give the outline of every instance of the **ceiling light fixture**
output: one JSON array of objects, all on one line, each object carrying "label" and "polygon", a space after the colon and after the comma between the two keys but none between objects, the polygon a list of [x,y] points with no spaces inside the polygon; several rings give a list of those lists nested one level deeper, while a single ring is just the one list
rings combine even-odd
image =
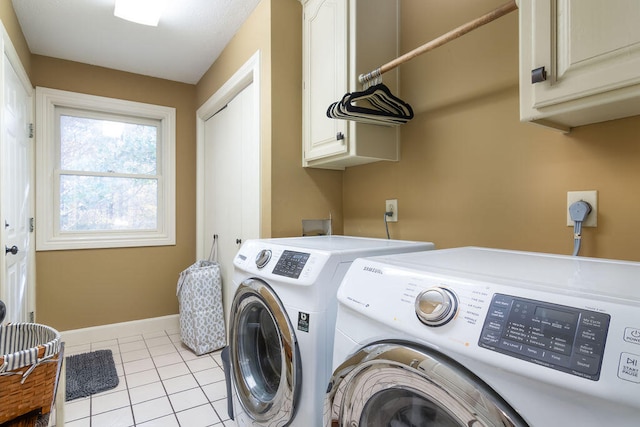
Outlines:
[{"label": "ceiling light fixture", "polygon": [[117,17],[133,22],[150,26],[157,26],[160,18],[167,5],[170,0],[116,0],[114,14]]}]

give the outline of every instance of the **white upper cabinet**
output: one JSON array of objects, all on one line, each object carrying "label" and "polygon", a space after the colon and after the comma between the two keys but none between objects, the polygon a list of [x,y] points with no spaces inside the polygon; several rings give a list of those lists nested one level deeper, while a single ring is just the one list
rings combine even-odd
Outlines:
[{"label": "white upper cabinet", "polygon": [[[520,113],[522,121],[529,121],[567,131],[573,127],[636,115],[640,114],[640,0],[519,0],[520,26]],[[532,84],[532,71],[544,67],[547,79]]]},{"label": "white upper cabinet", "polygon": [[[326,114],[328,107],[334,102],[341,100],[346,93],[363,90],[358,80],[359,74],[367,73],[398,56],[398,42],[399,0],[301,0],[303,10],[303,166],[332,169],[343,169],[347,167],[382,160],[399,160],[399,128],[359,123],[328,118]],[[383,81],[393,92],[397,94],[398,83],[396,70],[384,74]]]}]

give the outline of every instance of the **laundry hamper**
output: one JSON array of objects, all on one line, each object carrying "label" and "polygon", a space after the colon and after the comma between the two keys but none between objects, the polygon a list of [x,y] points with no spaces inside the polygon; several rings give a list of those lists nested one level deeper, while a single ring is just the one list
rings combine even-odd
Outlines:
[{"label": "laundry hamper", "polygon": [[60,335],[56,330],[47,326],[33,323],[17,323],[0,326],[0,423],[8,422],[35,411],[41,415],[50,413],[54,399],[59,363],[59,356],[61,344]]},{"label": "laundry hamper", "polygon": [[179,302],[181,339],[186,346],[193,350],[196,355],[204,354],[220,349],[226,345],[226,337],[222,298],[222,284],[220,267],[216,260],[217,256],[217,236],[214,237],[211,253],[208,260],[200,260],[181,272],[177,286],[177,294]]}]

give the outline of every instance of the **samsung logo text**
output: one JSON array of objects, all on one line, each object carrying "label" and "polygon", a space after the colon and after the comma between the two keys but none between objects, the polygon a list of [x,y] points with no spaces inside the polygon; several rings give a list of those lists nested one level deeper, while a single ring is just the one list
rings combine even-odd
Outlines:
[{"label": "samsung logo text", "polygon": [[363,268],[364,272],[365,271],[377,274],[383,274],[383,272],[381,269],[365,266]]}]

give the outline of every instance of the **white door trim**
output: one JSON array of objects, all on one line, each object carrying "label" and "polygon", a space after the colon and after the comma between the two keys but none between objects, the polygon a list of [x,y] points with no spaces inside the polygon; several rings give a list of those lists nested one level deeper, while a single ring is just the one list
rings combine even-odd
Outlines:
[{"label": "white door trim", "polygon": [[[2,22],[0,20],[0,62],[0,83],[0,106],[4,105],[4,65],[5,58],[9,61],[31,101],[30,116],[30,122],[34,124],[34,90],[27,73],[11,40]],[[28,280],[27,287],[29,296],[27,306],[27,311],[35,313],[36,304],[35,289],[35,238],[32,238],[32,244],[30,245],[28,257],[30,258],[28,262],[29,270],[27,274]],[[3,255],[0,259],[0,299],[6,296],[5,270],[6,268],[5,259]],[[31,175],[30,180],[33,185],[35,182],[35,170],[34,157],[31,157],[32,162]],[[29,209],[33,217],[35,210],[35,193],[33,193]],[[4,233],[0,233],[0,248],[5,245]],[[0,200],[2,200],[2,175],[0,172]],[[0,138],[0,152],[3,150],[2,146],[3,142]],[[0,107],[0,119],[2,119],[2,112]]]},{"label": "white door trim", "polygon": [[[256,125],[260,130],[261,126],[260,103],[260,51],[256,51],[249,60],[238,69],[235,74],[218,89],[197,111],[197,161],[196,206],[196,259],[202,259],[208,257],[208,252],[204,245],[205,240],[204,231],[204,200],[205,196],[204,173],[205,127],[205,122],[249,85],[253,83],[255,91],[254,102],[254,111],[256,119]],[[257,132],[258,138],[260,138],[260,132]]]}]

